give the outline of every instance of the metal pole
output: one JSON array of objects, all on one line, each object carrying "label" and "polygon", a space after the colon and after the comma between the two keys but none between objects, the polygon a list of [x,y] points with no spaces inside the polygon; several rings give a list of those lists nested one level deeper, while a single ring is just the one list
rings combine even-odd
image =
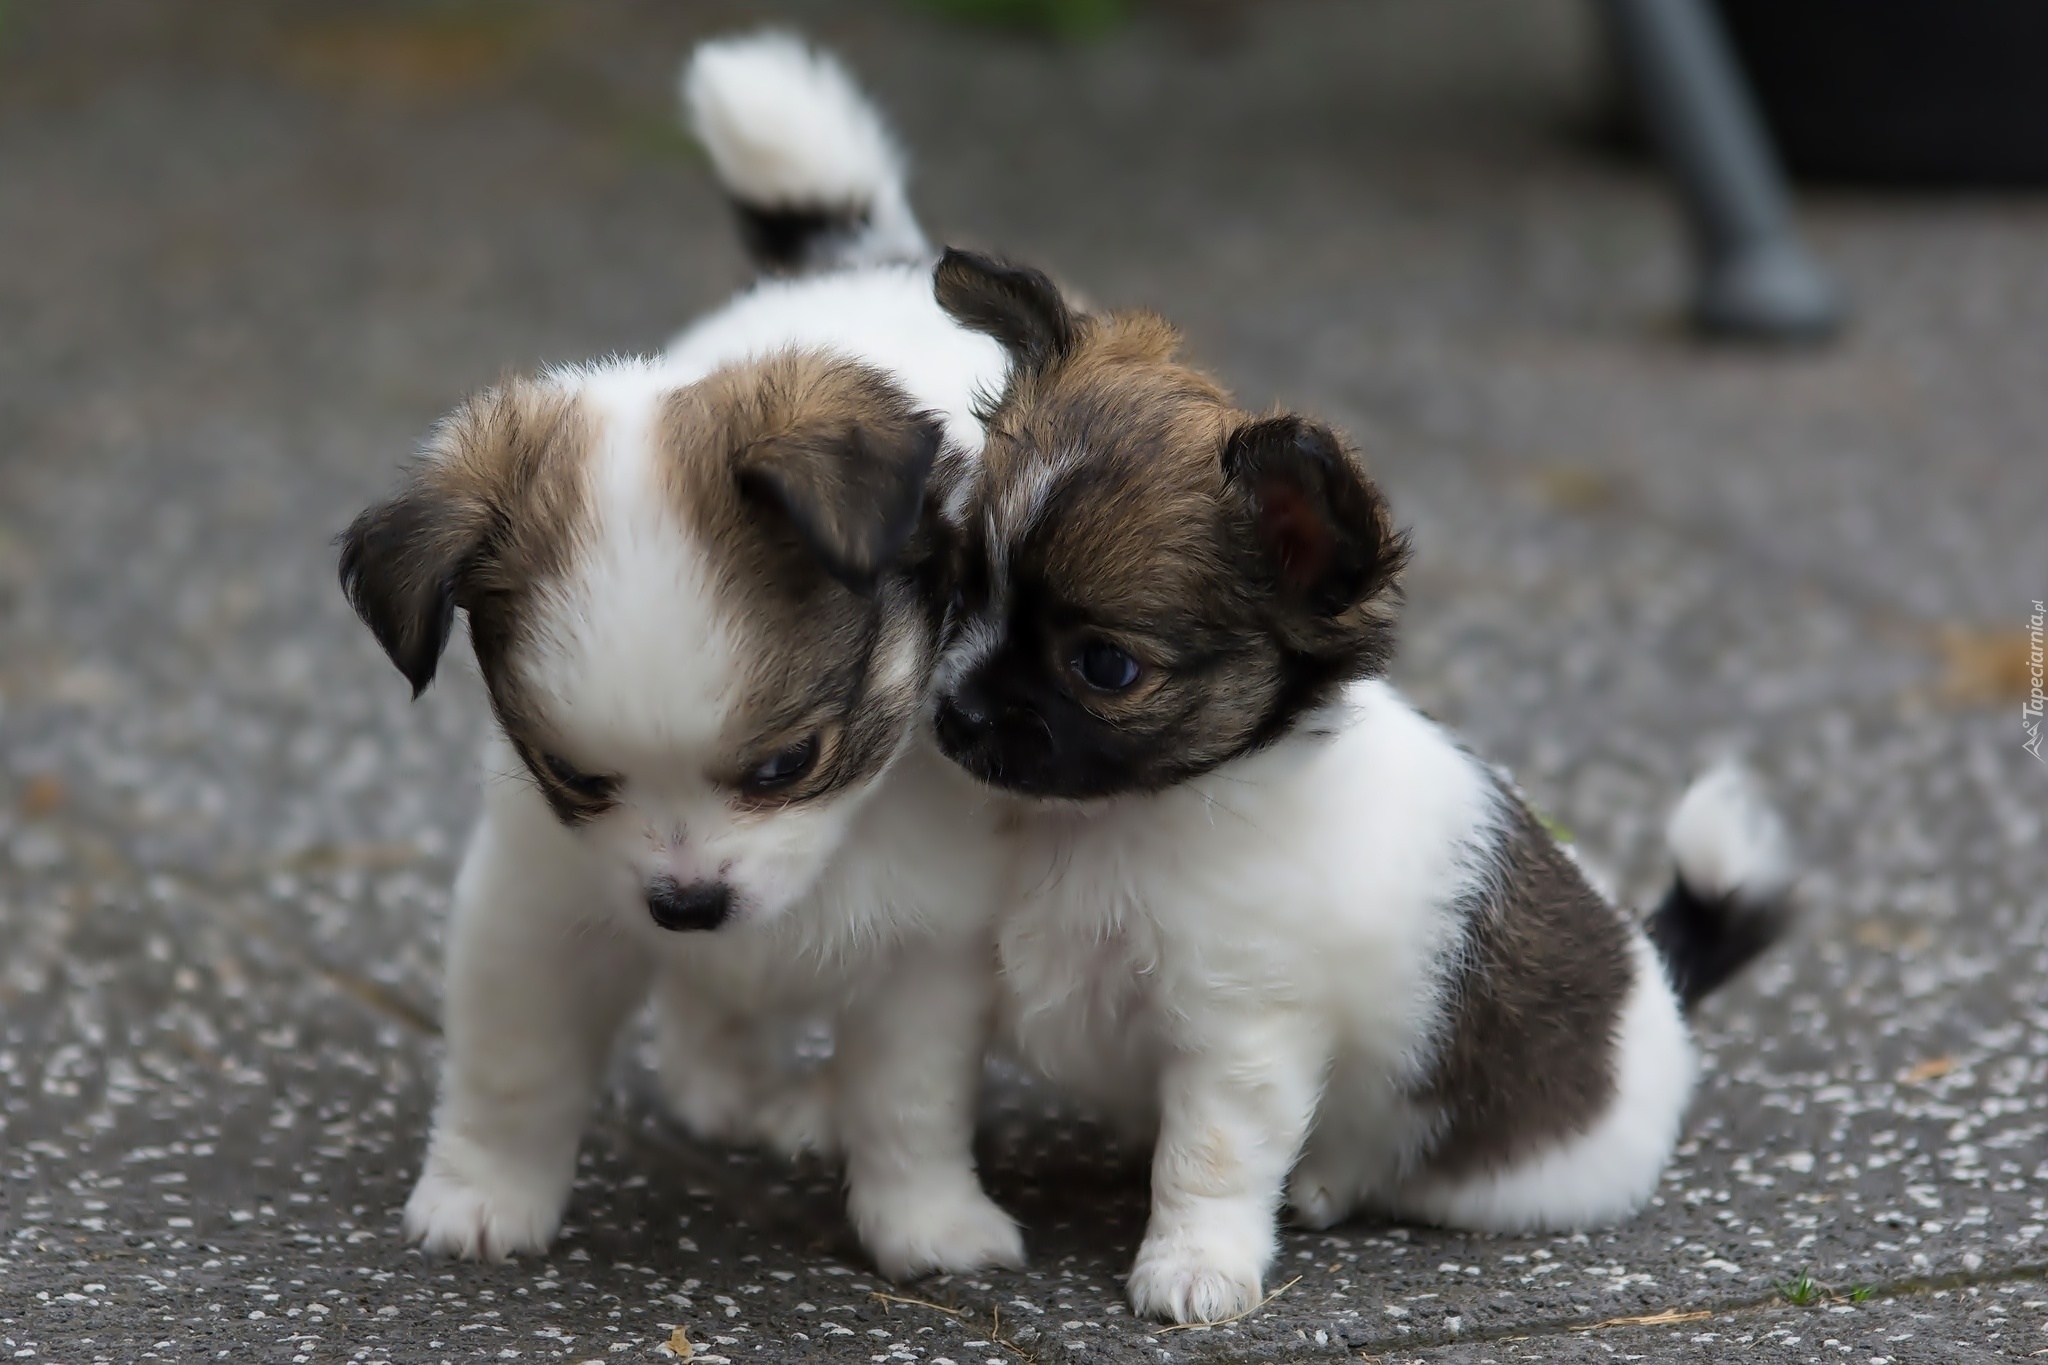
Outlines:
[{"label": "metal pole", "polygon": [[1844,313],[1837,290],[1797,236],[1774,154],[1718,21],[1705,0],[1603,0],[1610,29],[1646,119],[1677,182],[1700,257],[1692,317],[1701,330],[1726,336],[1765,339],[1815,338],[1835,331]]}]

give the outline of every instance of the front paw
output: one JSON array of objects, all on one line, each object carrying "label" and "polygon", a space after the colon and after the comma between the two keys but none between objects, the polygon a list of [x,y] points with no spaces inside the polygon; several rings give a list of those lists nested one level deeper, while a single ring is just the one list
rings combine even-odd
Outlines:
[{"label": "front paw", "polygon": [[756,1105],[755,1086],[739,1072],[714,1063],[694,1064],[664,1054],[659,1071],[661,1087],[673,1115],[697,1141],[718,1145],[739,1144],[751,1138]]},{"label": "front paw", "polygon": [[1014,1220],[969,1178],[965,1185],[901,1185],[881,1192],[856,1190],[851,1209],[861,1241],[882,1272],[892,1280],[907,1281],[932,1273],[961,1273],[998,1267],[1020,1269],[1026,1262],[1021,1234]]},{"label": "front paw", "polygon": [[1223,1238],[1206,1238],[1184,1232],[1162,1237],[1147,1236],[1129,1276],[1128,1292],[1134,1314],[1182,1323],[1214,1323],[1247,1313],[1261,1301],[1261,1265]]},{"label": "front paw", "polygon": [[792,1159],[806,1154],[822,1158],[837,1156],[839,1144],[830,1078],[823,1071],[795,1077],[762,1103],[752,1125],[761,1140],[783,1157]]},{"label": "front paw", "polygon": [[458,1171],[431,1156],[406,1205],[403,1217],[403,1235],[429,1254],[498,1261],[518,1253],[545,1250],[559,1226],[564,1198],[557,1190],[536,1188],[542,1183],[499,1175]]},{"label": "front paw", "polygon": [[1333,1175],[1317,1171],[1305,1166],[1297,1168],[1289,1184],[1287,1202],[1299,1224],[1310,1229],[1326,1229],[1343,1221],[1353,1212],[1354,1200],[1342,1191],[1342,1183]]}]

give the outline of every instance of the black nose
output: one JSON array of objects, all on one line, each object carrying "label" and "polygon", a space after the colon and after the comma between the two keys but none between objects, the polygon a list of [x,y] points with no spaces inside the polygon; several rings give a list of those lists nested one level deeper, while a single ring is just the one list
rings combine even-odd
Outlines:
[{"label": "black nose", "polygon": [[972,747],[993,729],[993,718],[985,702],[973,694],[963,692],[941,699],[934,721],[942,743],[948,749],[956,752]]},{"label": "black nose", "polygon": [[731,889],[723,883],[698,882],[685,887],[666,877],[651,883],[647,892],[647,903],[651,915],[658,926],[671,931],[704,931],[718,928],[731,914]]}]

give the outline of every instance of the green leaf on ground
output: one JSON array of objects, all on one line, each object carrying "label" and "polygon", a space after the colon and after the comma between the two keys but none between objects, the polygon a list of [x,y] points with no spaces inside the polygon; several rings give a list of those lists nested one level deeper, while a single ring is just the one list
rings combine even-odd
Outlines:
[{"label": "green leaf on ground", "polygon": [[1535,818],[1553,840],[1562,845],[1575,843],[1576,837],[1571,827],[1541,809],[1532,806],[1531,811]]},{"label": "green leaf on ground", "polygon": [[1802,1270],[1795,1278],[1779,1287],[1780,1294],[1792,1305],[1802,1307],[1810,1306],[1821,1301],[1826,1296],[1823,1287],[1813,1279],[1809,1271]]}]

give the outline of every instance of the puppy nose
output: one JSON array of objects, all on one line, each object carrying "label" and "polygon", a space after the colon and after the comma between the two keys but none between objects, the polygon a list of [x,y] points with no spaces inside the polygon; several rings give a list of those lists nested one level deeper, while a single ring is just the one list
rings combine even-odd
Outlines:
[{"label": "puppy nose", "polygon": [[953,748],[963,748],[971,745],[986,735],[994,726],[987,705],[977,697],[964,693],[942,699],[935,720],[942,742]]},{"label": "puppy nose", "polygon": [[706,931],[718,928],[731,915],[731,893],[727,884],[711,882],[698,882],[684,886],[665,876],[651,883],[647,892],[647,903],[651,916],[659,927],[673,931]]}]

